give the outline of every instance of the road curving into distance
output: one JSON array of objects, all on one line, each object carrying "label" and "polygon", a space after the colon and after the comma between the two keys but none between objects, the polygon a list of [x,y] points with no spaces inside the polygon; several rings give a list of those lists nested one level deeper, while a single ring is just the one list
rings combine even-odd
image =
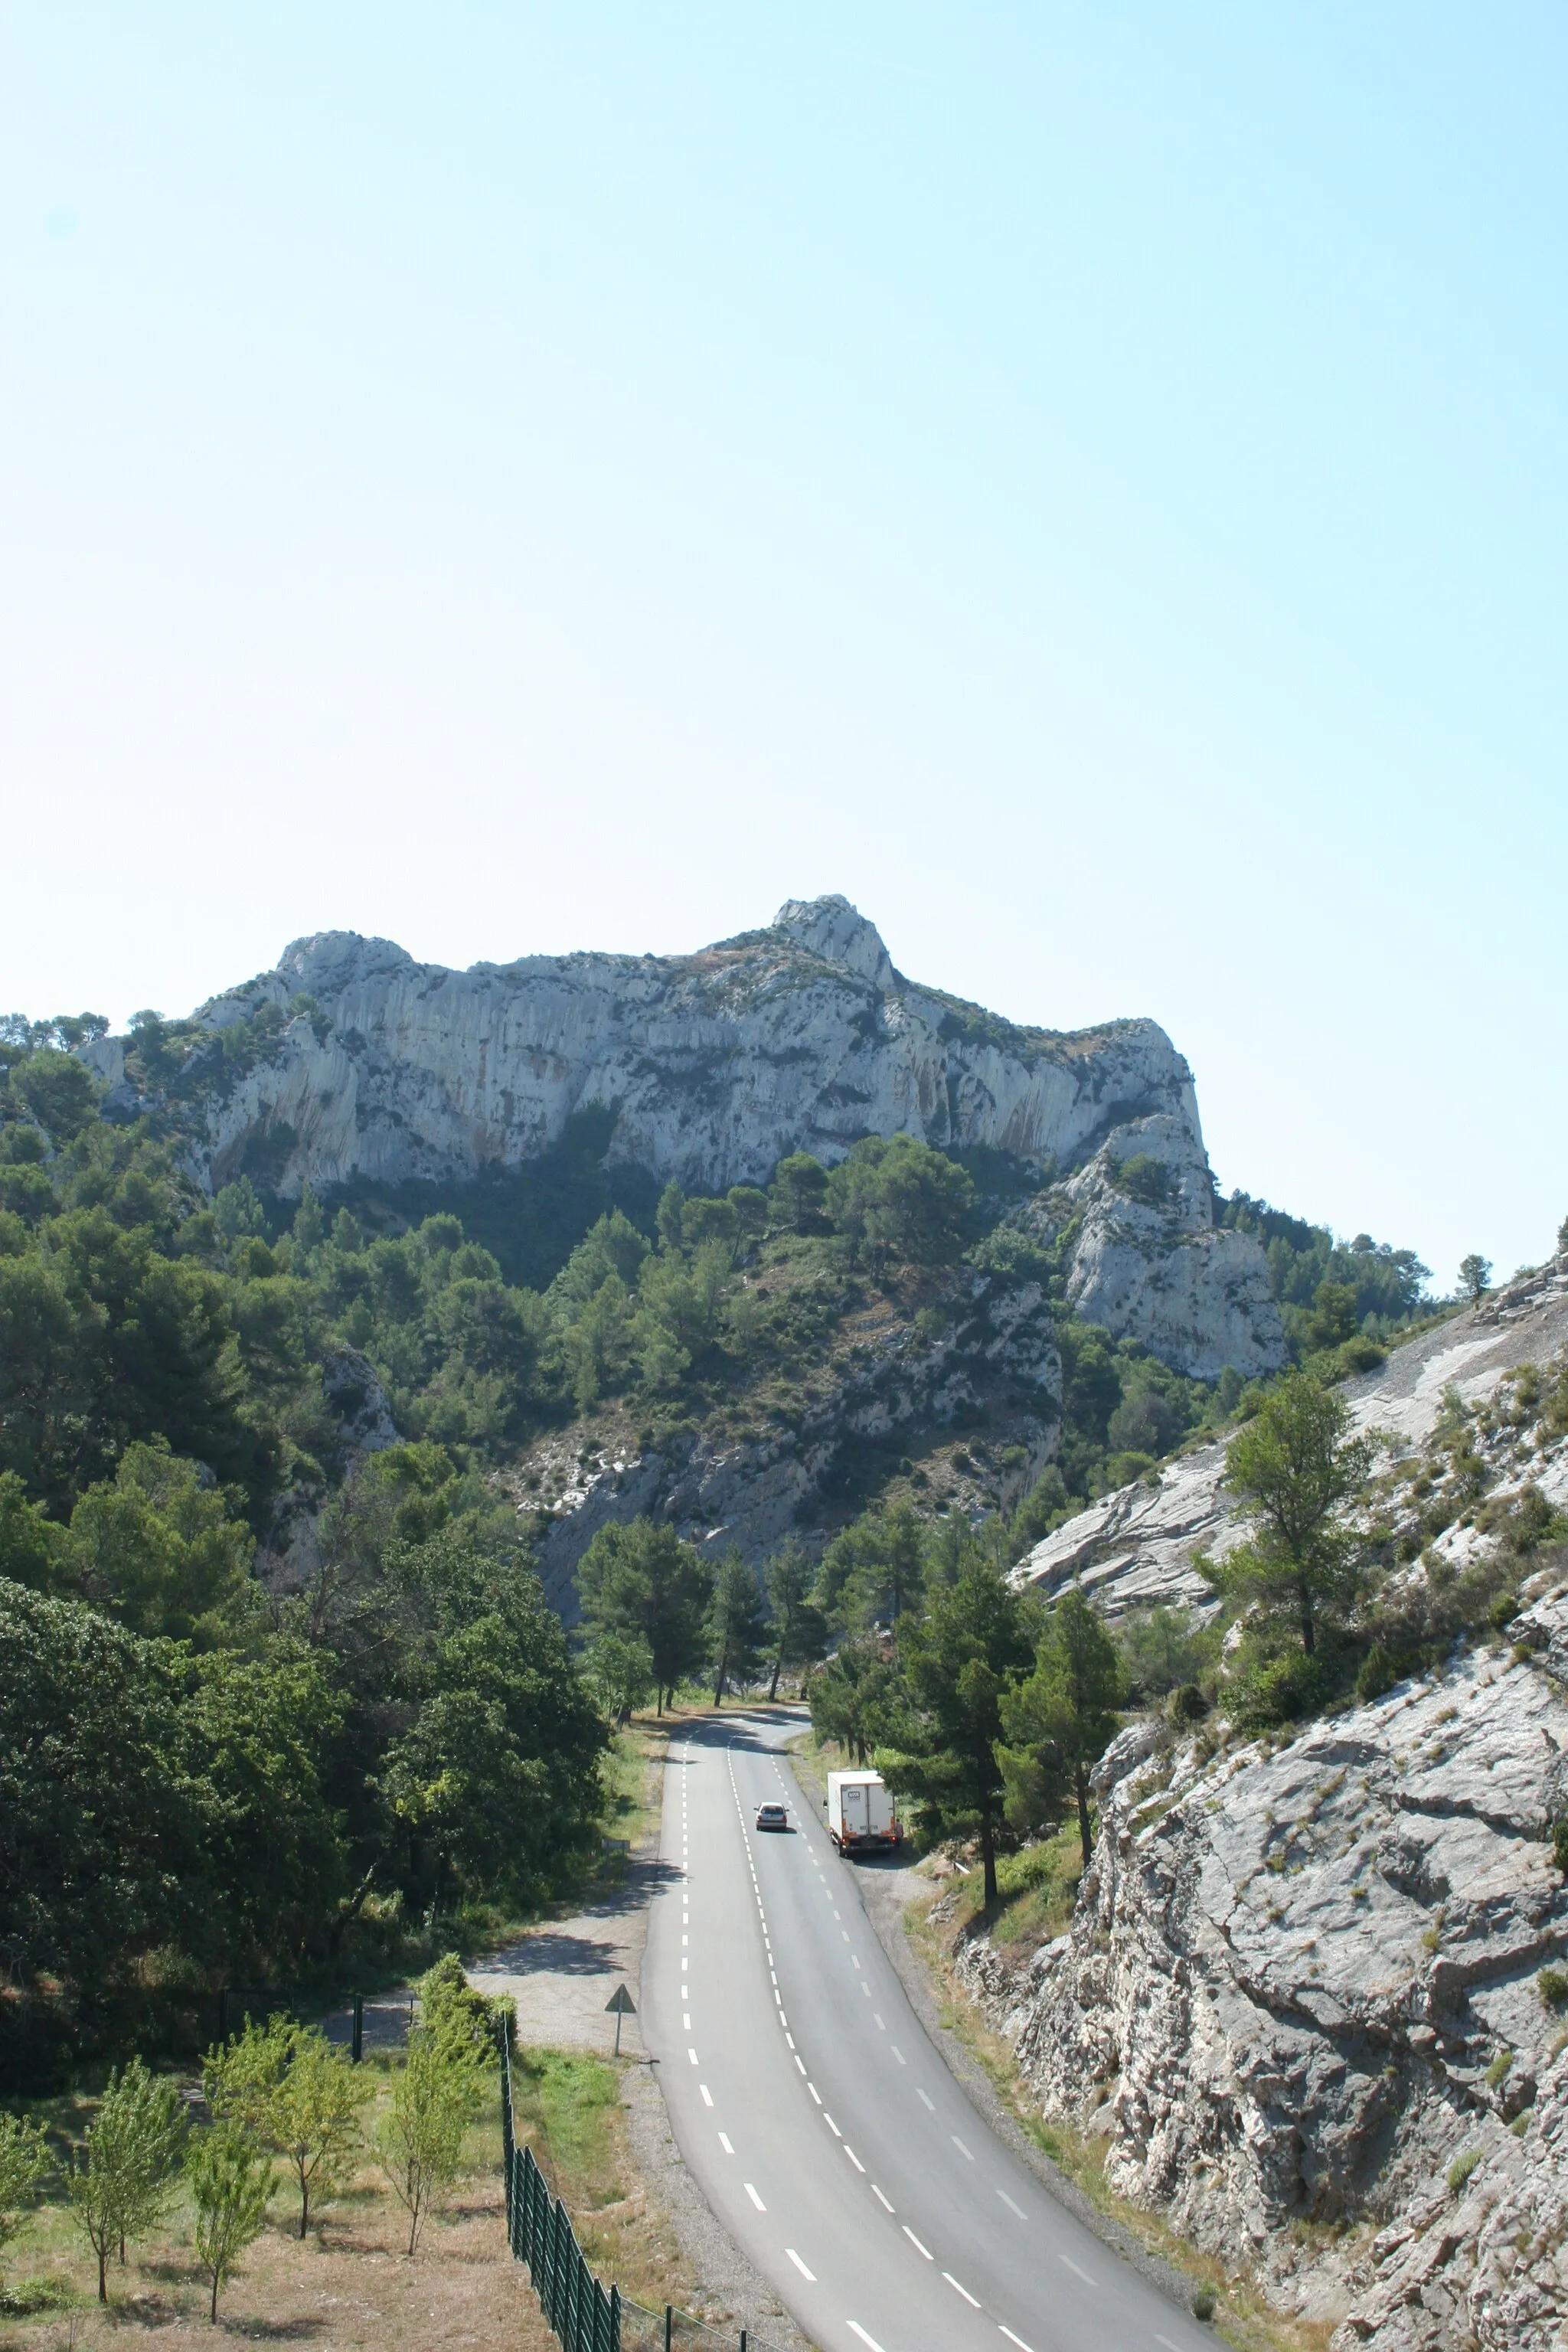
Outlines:
[{"label": "road curving into distance", "polygon": [[[643,2027],[681,2154],[721,2221],[822,2352],[1213,2352],[1213,2333],[1178,2309],[1053,2199],[982,2120],[928,2039],[863,1910],[855,1864],[841,1861],[780,1752],[798,1725],[762,1710],[702,1720],[672,1740],[666,1773],[661,1845],[665,1874],[653,1898],[642,1975]],[[755,1831],[757,1804],[780,1798],[789,1806],[789,1833]]]}]

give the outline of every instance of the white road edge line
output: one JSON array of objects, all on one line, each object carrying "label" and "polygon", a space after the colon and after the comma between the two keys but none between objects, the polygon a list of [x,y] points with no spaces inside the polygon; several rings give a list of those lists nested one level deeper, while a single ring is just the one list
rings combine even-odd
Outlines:
[{"label": "white road edge line", "polygon": [[973,2153],[957,2135],[951,2135],[953,2144],[967,2160],[973,2161]]},{"label": "white road edge line", "polygon": [[[1018,2352],[1032,2352],[1032,2348],[1026,2345],[1023,2339],[1004,2325],[999,2325],[999,2331],[1007,2337],[1012,2344],[1018,2347]],[[1168,2340],[1161,2337],[1156,2339],[1163,2344]],[[1175,2347],[1172,2347],[1170,2352],[1175,2352]]]},{"label": "white road edge line", "polygon": [[[816,2283],[816,2275],[808,2267],[795,2249],[785,2248],[786,2254],[802,2275],[810,2283]],[[880,2352],[880,2347],[877,2347],[877,2352]],[[868,2336],[867,2343],[871,2342]]]},{"label": "white road edge line", "polygon": [[951,2273],[944,2271],[942,2275],[946,2281],[968,2303],[973,2307],[981,2308],[978,2299],[973,2296]]},{"label": "white road edge line", "polygon": [[710,2092],[705,2084],[700,2084],[700,2090],[705,2105],[711,2109],[714,2104]]},{"label": "white road edge line", "polygon": [[1024,2221],[1027,2218],[1024,2212],[1005,2190],[999,2189],[996,2192],[1001,2200],[1020,2221]]},{"label": "white road edge line", "polygon": [[896,2210],[878,2186],[872,2183],[872,2191],[889,2214],[893,2214]]},{"label": "white road edge line", "polygon": [[1072,2260],[1064,2254],[1059,2254],[1058,2259],[1085,2284],[1093,2288],[1097,2283]]},{"label": "white road edge line", "polygon": [[907,2224],[903,2226],[903,2232],[919,2252],[929,2261],[935,2259]]},{"label": "white road edge line", "polygon": [[848,2320],[846,2324],[854,2334],[869,2348],[869,2352],[883,2352],[883,2348],[876,2341],[865,2329],[853,2320]]},{"label": "white road edge line", "polygon": [[766,2208],[753,2184],[748,2181],[743,2184],[747,2194],[759,2212],[766,2211]]}]

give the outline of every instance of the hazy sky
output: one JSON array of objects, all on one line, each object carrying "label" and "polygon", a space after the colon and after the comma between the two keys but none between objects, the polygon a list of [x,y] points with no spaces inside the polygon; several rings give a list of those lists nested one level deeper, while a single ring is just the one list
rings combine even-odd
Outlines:
[{"label": "hazy sky", "polygon": [[680,950],[767,919],[783,898],[841,889],[878,921],[900,967],[1018,1018],[1059,1026],[1148,1013],[1190,1056],[1220,1182],[1422,1251],[1447,1285],[1461,1251],[1539,1260],[1568,1207],[1565,1043],[1568,14],[1536,5],[164,5],[9,0],[0,7],[0,1003],[27,1011],[186,1009],[312,929],[357,928],[451,963],[585,946]]}]

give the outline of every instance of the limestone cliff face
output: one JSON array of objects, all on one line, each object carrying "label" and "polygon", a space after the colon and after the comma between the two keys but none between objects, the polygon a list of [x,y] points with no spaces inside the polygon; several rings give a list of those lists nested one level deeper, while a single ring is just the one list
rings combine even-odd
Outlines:
[{"label": "limestone cliff face", "polygon": [[[1260,1252],[1251,1240],[1214,1230],[1213,1196],[1190,1069],[1153,1021],[1126,1020],[1071,1034],[1020,1027],[909,981],[894,970],[877,929],[840,897],[787,902],[769,929],[671,959],[591,952],[478,965],[464,972],[418,963],[390,941],[328,932],[291,943],[275,971],[209,1002],[196,1017],[215,1033],[305,994],[316,1003],[238,1070],[212,1045],[193,1069],[195,1173],[215,1190],[261,1152],[285,1197],[363,1178],[462,1180],[526,1163],[561,1139],[573,1115],[597,1107],[616,1113],[609,1155],[702,1192],[767,1180],[781,1156],[804,1148],[831,1164],[862,1135],[910,1132],[939,1147],[987,1146],[1042,1167],[1080,1169],[1110,1139],[1121,1156],[1156,1156],[1171,1171],[1170,1201],[1157,1213],[1113,1197],[1105,1154],[1081,1183],[1083,1221],[1072,1281],[1079,1309],[1199,1375],[1265,1370],[1283,1360],[1283,1342]],[[123,1082],[124,1051],[110,1039],[89,1055],[110,1086]]]},{"label": "limestone cliff face", "polygon": [[[1338,2323],[1332,2352],[1548,2352],[1568,2321],[1568,2036],[1547,1969],[1568,1968],[1568,1894],[1551,1838],[1568,1810],[1568,1600],[1561,1551],[1513,1564],[1524,1606],[1493,1643],[1458,1647],[1441,1668],[1275,1745],[1177,1737],[1159,1717],[1129,1724],[1098,1767],[1101,1832],[1069,1931],[1024,1958],[975,1938],[959,1970],[1010,2040],[1042,2111],[1108,2136],[1107,2171],[1120,2192],[1164,2211],[1178,2231],[1259,2279],[1277,2305],[1313,2323]],[[1568,1506],[1568,1439],[1542,1407],[1568,1360],[1568,1257],[1560,1257],[1402,1349],[1357,1387],[1356,1416],[1382,1443],[1379,1518],[1426,1548],[1386,1586],[1476,1566],[1527,1489],[1559,1511]],[[1079,1580],[1112,1616],[1135,1604],[1204,1601],[1191,1553],[1233,1540],[1217,1444],[1100,1502],[1039,1544],[1018,1573],[1048,1593]],[[1463,1442],[1483,1488],[1434,1538],[1424,1526],[1464,1408]]]}]

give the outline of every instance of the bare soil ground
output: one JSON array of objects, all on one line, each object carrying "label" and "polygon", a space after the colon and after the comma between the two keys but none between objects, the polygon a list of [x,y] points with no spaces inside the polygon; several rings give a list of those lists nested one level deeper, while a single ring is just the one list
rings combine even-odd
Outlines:
[{"label": "bare soil ground", "polygon": [[253,2344],[293,2343],[327,2352],[551,2352],[553,2343],[521,2270],[506,2249],[499,2166],[488,2166],[459,2188],[428,2226],[416,2258],[406,2258],[406,2218],[379,2177],[369,2169],[302,2242],[289,2231],[288,2197],[280,2193],[267,2230],[247,2252],[221,2300],[216,2328],[207,2319],[209,2284],[194,2262],[188,2213],[176,2214],[166,2232],[136,2249],[125,2269],[110,2265],[108,2308],[97,2305],[95,2265],[64,2211],[49,2209],[12,2252],[7,2292],[0,2306],[0,2352],[130,2352],[144,2340],[161,2352],[195,2352],[226,2337]]}]

